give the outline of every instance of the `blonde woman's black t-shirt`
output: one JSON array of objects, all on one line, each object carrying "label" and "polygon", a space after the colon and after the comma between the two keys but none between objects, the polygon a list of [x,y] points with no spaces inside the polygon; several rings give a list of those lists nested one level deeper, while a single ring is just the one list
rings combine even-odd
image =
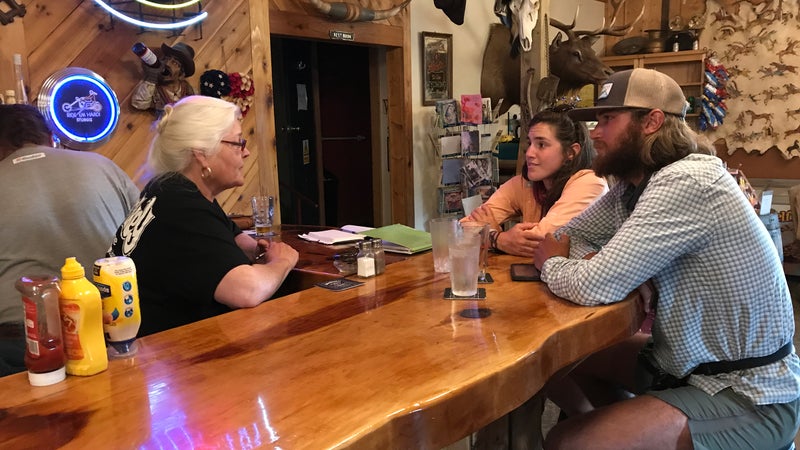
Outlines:
[{"label": "blonde woman's black t-shirt", "polygon": [[236,244],[235,237],[242,231],[228,217],[216,201],[210,202],[200,193],[195,184],[180,174],[153,179],[144,189],[139,200],[118,230],[109,252],[110,256],[130,256],[136,265],[142,321],[138,336],[143,336],[227,312],[231,309],[215,301],[214,293],[219,282],[233,268],[251,262]]}]

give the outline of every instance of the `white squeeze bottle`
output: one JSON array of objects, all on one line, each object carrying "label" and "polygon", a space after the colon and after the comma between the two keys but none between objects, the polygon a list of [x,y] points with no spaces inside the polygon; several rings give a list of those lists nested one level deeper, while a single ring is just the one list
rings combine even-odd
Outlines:
[{"label": "white squeeze bottle", "polygon": [[103,331],[103,312],[101,298],[98,288],[86,278],[83,266],[73,257],[68,257],[61,269],[62,280],[60,286],[61,293],[59,302],[61,313],[63,338],[67,359],[66,370],[69,375],[87,376],[96,374],[105,370],[108,366],[108,359]]}]

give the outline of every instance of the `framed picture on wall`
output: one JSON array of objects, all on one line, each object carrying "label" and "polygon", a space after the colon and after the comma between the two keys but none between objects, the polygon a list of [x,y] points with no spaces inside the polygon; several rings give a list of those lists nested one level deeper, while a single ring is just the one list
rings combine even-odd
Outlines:
[{"label": "framed picture on wall", "polygon": [[437,100],[443,100],[452,98],[452,74],[453,70],[452,35],[432,32],[421,32],[422,78],[422,86],[423,90],[422,105],[431,106],[435,105]]}]

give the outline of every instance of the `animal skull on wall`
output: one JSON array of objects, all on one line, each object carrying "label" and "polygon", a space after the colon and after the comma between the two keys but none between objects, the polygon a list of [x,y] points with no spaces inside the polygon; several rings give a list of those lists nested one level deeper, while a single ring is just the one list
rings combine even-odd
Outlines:
[{"label": "animal skull on wall", "polygon": [[538,21],[538,17],[540,4],[539,0],[519,0],[521,4],[519,7],[518,12],[516,16],[518,24],[519,36],[520,45],[523,51],[527,52],[531,50],[532,46],[532,39],[533,31]]},{"label": "animal skull on wall", "polygon": [[[548,52],[550,74],[559,79],[555,93],[556,97],[575,91],[588,84],[595,84],[604,80],[613,72],[594,52],[592,45],[600,35],[624,36],[644,14],[644,2],[641,12],[633,21],[626,25],[615,25],[617,15],[625,0],[611,0],[613,10],[611,22],[606,26],[605,21],[600,29],[591,31],[574,30],[579,9],[572,23],[568,25],[550,17],[550,25],[559,29],[566,35],[567,40],[563,40],[560,31],[550,44]],[[520,59],[514,47],[514,25],[519,21],[511,20],[511,41],[501,39],[497,36],[509,36],[509,32],[497,28],[500,24],[491,24],[489,40],[484,54],[481,82],[481,95],[490,98],[494,106],[503,99],[497,114],[504,114],[512,104],[520,104]],[[506,11],[503,0],[498,0],[495,5],[495,13]],[[508,12],[515,8],[508,4]]]}]

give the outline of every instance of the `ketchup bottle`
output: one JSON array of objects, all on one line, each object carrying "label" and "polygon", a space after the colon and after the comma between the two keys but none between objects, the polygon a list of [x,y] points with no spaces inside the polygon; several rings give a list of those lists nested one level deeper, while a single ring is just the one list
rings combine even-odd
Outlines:
[{"label": "ketchup bottle", "polygon": [[60,291],[58,277],[50,275],[38,275],[36,276],[23,276],[15,282],[15,287],[22,295],[25,318],[26,350],[24,358],[30,384],[34,386],[44,386],[57,383],[65,379],[65,356],[62,337],[59,304]]}]

